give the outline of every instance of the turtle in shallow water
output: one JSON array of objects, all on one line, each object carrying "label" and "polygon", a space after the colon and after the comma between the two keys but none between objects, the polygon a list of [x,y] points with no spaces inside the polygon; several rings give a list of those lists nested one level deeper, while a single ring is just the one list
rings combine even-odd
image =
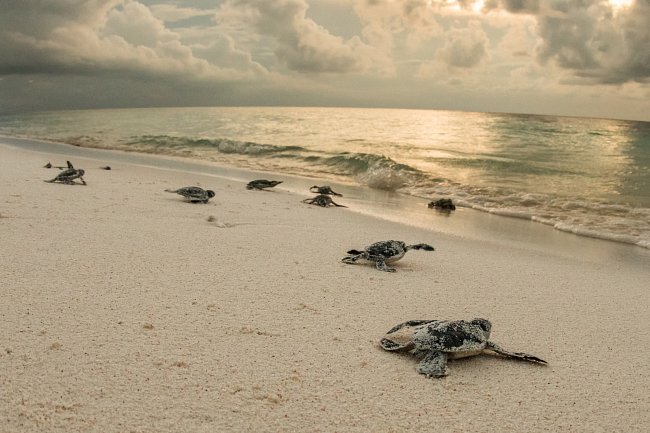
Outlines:
[{"label": "turtle in shallow water", "polygon": [[321,206],[322,207],[334,206],[339,207],[348,207],[343,205],[338,204],[331,199],[328,195],[321,194],[312,198],[308,198],[301,201],[304,203]]},{"label": "turtle in shallow water", "polygon": [[[67,163],[67,168],[63,170],[54,178],[50,180],[44,181],[48,183],[52,183],[59,182],[65,184],[72,185],[76,184],[75,179],[79,178],[83,185],[87,185],[83,177],[86,172],[82,169],[76,169],[69,160]],[[58,168],[63,168],[62,166]]]},{"label": "turtle in shallow water", "polygon": [[443,377],[448,374],[447,365],[448,359],[457,359],[492,352],[504,357],[541,364],[548,364],[544,360],[532,355],[520,352],[512,352],[502,348],[495,343],[489,340],[491,329],[491,323],[488,319],[477,318],[470,321],[460,320],[453,321],[439,320],[411,320],[400,324],[390,329],[380,342],[382,348],[389,351],[396,351],[409,352],[416,356],[424,356],[417,368],[418,372],[430,377]]},{"label": "turtle in shallow water", "polygon": [[337,196],[342,197],[342,194],[337,193],[332,190],[330,186],[316,186],[316,185],[309,188],[310,192],[327,195],[333,195]]},{"label": "turtle in shallow water", "polygon": [[456,207],[453,203],[451,199],[443,199],[445,198],[434,201],[433,201],[428,204],[428,208],[434,208],[443,211],[449,212],[456,209]]},{"label": "turtle in shallow water", "polygon": [[248,183],[246,187],[246,189],[251,190],[255,189],[260,190],[264,190],[268,188],[274,187],[283,182],[281,181],[268,180],[262,179],[258,179],[260,180],[254,180]]},{"label": "turtle in shallow water", "polygon": [[188,187],[184,187],[176,190],[167,189],[164,191],[172,193],[176,193],[183,196],[189,201],[193,203],[199,203],[197,202],[208,203],[209,199],[215,196],[214,191],[210,190],[205,190],[202,188],[195,186]]},{"label": "turtle in shallow water", "polygon": [[387,266],[387,264],[401,259],[407,251],[412,249],[417,250],[434,251],[433,247],[427,244],[416,244],[407,246],[404,242],[395,240],[387,240],[374,243],[364,249],[364,251],[352,250],[347,251],[348,256],[343,258],[342,262],[349,264],[354,264],[357,260],[362,259],[375,262],[376,268],[379,270],[389,272],[395,272],[396,270]]}]

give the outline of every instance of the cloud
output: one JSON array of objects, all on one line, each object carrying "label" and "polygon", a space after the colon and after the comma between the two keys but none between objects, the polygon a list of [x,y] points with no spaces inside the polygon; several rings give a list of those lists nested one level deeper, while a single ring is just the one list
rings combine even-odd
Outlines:
[{"label": "cloud", "polygon": [[378,47],[386,52],[392,51],[396,44],[396,37],[405,36],[407,41],[406,46],[413,50],[417,45],[441,34],[443,30],[438,21],[440,14],[440,9],[437,4],[426,0],[407,0],[403,1],[381,0],[361,0],[355,6],[355,10],[364,26],[363,31],[363,36],[371,44]]},{"label": "cloud", "polygon": [[445,34],[445,42],[437,56],[452,68],[471,68],[476,66],[482,62],[488,56],[487,49],[488,39],[486,34],[478,21],[470,21],[466,27],[452,29]]},{"label": "cloud", "polygon": [[313,73],[344,73],[365,71],[371,68],[374,62],[375,50],[355,36],[347,40],[331,34],[328,30],[306,16],[308,5],[305,0],[226,0],[217,16],[220,23],[230,21],[229,25],[233,27],[233,21],[237,22],[241,28],[246,28],[258,35],[257,41],[267,41],[273,44],[273,52],[277,60],[291,71]]},{"label": "cloud", "polygon": [[[10,0],[0,17],[0,37],[4,41],[0,46],[0,74],[122,74],[143,79],[150,77],[173,76],[182,80],[232,80],[244,78],[260,72],[259,68],[240,70],[232,69],[233,65],[246,68],[253,65],[245,62],[233,63],[224,67],[209,62],[204,58],[195,56],[190,47],[182,42],[179,34],[166,28],[163,21],[153,16],[148,7],[136,1],[126,0]],[[227,44],[221,44],[224,51],[232,48]],[[225,51],[225,58],[234,53]]]},{"label": "cloud", "polygon": [[616,7],[610,2],[602,0],[561,1],[557,0],[491,0],[486,2],[484,10],[488,12],[501,9],[518,14],[528,14],[534,16],[538,25],[539,44],[536,50],[536,58],[542,65],[551,62],[570,72],[584,83],[619,84],[631,81],[646,82],[650,81],[650,3],[646,0],[636,0],[626,7]]}]

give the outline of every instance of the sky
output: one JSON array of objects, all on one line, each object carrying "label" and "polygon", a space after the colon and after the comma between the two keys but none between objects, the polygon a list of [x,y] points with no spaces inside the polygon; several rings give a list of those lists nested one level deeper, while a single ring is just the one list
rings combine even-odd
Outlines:
[{"label": "sky", "polygon": [[353,106],[526,113],[650,120],[650,0],[171,0],[0,0],[0,113],[17,113],[38,110],[174,106]]}]

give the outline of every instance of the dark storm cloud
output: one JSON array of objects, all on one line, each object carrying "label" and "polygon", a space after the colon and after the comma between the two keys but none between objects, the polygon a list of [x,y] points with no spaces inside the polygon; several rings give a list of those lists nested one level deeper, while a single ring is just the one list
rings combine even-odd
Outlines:
[{"label": "dark storm cloud", "polygon": [[537,58],[542,64],[553,62],[562,68],[574,72],[575,76],[587,79],[585,83],[619,84],[631,81],[646,82],[650,80],[650,0],[636,0],[627,6],[617,8],[605,0],[491,0],[485,3],[485,11],[501,8],[513,13],[533,15],[537,19],[540,43],[537,49]]},{"label": "dark storm cloud", "polygon": [[[137,1],[115,0],[4,0],[0,22],[0,74],[124,74],[128,76],[139,76],[144,79],[164,76],[175,77],[180,80],[233,80],[249,78],[263,70],[252,63],[242,61],[240,53],[226,51],[233,47],[228,44],[214,44],[212,48],[224,48],[223,56],[211,55],[224,61],[212,64],[203,58],[195,56],[190,47],[181,41],[179,34],[165,27],[165,23],[153,15],[148,7]],[[227,62],[231,59],[237,60],[233,65]]]}]

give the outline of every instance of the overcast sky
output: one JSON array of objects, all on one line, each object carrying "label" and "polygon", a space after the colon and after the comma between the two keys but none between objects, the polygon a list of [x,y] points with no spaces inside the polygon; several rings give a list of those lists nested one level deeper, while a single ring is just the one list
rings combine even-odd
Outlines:
[{"label": "overcast sky", "polygon": [[138,0],[0,0],[0,113],[50,109],[161,106],[230,105],[266,105],[394,107],[557,114],[650,120],[650,0]]}]

